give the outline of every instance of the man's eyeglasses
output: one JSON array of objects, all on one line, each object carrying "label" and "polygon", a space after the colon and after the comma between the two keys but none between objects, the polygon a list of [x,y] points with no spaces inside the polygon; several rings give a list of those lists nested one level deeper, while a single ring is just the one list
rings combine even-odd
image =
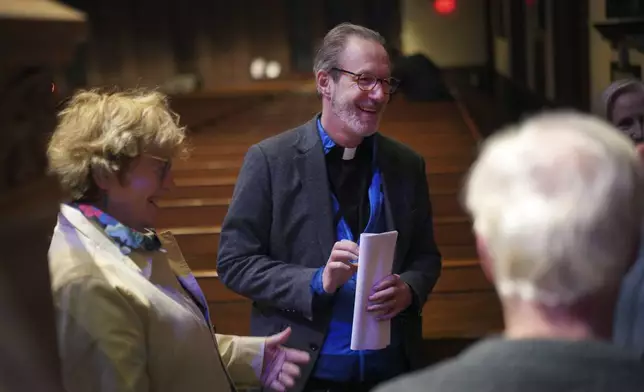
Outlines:
[{"label": "man's eyeglasses", "polygon": [[395,93],[400,84],[400,80],[391,77],[387,78],[379,78],[375,76],[365,73],[358,74],[341,68],[333,67],[331,70],[344,73],[353,76],[354,79],[359,88],[364,91],[369,91],[373,90],[378,82],[380,82],[384,93],[390,95]]}]

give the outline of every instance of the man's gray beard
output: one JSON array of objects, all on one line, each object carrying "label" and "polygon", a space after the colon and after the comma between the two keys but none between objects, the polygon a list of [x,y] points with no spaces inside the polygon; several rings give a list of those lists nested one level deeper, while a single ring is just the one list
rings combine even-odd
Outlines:
[{"label": "man's gray beard", "polygon": [[332,111],[336,117],[337,117],[351,130],[360,135],[365,135],[368,130],[367,125],[362,122],[359,118],[357,112],[360,109],[347,107],[352,104],[342,106],[338,104],[338,103],[334,96],[331,102],[332,104]]}]

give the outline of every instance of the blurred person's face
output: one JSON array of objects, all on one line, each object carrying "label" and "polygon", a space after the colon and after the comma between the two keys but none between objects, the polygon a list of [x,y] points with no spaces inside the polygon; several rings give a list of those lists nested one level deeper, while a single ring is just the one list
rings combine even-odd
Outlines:
[{"label": "blurred person's face", "polygon": [[108,174],[104,176],[95,176],[95,180],[105,195],[104,205],[105,211],[123,224],[135,230],[142,231],[147,228],[155,228],[158,210],[157,200],[174,185],[171,170],[171,161],[151,154],[145,154],[133,160],[120,179],[116,174]]},{"label": "blurred person's face", "polygon": [[644,91],[625,91],[616,98],[613,105],[611,115],[612,123],[632,140],[637,144],[644,142]]}]

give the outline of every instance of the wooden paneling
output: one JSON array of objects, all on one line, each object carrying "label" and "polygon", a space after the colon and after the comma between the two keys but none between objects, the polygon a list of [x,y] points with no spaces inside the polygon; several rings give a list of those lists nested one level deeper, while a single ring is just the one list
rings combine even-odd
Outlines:
[{"label": "wooden paneling", "polygon": [[91,30],[87,56],[83,61],[90,86],[117,85],[121,87],[150,86],[160,85],[181,73],[197,73],[205,89],[210,90],[250,84],[249,66],[252,58],[261,56],[279,61],[282,66],[283,77],[288,77],[290,69],[289,59],[290,53],[286,31],[286,12],[283,0],[260,1],[256,0],[240,0],[231,2],[198,0],[181,1],[177,0],[162,0],[155,2],[148,0],[101,0],[87,2],[69,1],[76,2],[88,13]]},{"label": "wooden paneling", "polygon": [[491,291],[467,291],[469,292],[444,294],[436,293],[431,295],[423,310],[423,338],[428,339],[436,339],[462,337],[475,338],[486,336],[493,333],[498,333],[502,328],[502,317],[501,308],[496,294]]},{"label": "wooden paneling", "polygon": [[[311,74],[313,57],[320,41],[332,25],[347,20],[369,24],[395,43],[400,39],[400,14],[390,10],[398,4],[389,0],[378,0],[378,7],[364,1],[336,1],[332,13],[324,12],[329,2],[322,0],[306,1],[306,7],[294,14],[289,9],[290,0],[248,0],[226,1],[194,0],[96,0],[92,1],[66,0],[71,4],[75,4],[88,13],[91,30],[91,38],[85,55],[79,60],[91,86],[116,85],[125,87],[161,85],[178,74],[197,73],[203,89],[210,91],[254,84],[249,72],[250,64],[254,58],[261,57],[268,61],[277,61],[281,66],[280,79],[296,78]],[[307,25],[307,31],[300,35],[294,33],[294,28]]]},{"label": "wooden paneling", "polygon": [[50,1],[35,1],[4,0],[0,6],[0,129],[2,140],[0,144],[0,248],[2,252],[0,267],[0,359],[1,367],[0,390],[16,392],[36,391],[47,392],[60,392],[64,390],[56,336],[55,318],[47,256],[53,227],[56,223],[60,193],[55,181],[43,176],[46,167],[45,144],[56,123],[55,97],[51,88],[54,76],[70,62],[77,44],[82,40],[85,33],[84,14]]},{"label": "wooden paneling", "polygon": [[250,335],[250,322],[251,306],[249,300],[239,300],[241,301],[223,302],[209,302],[210,313],[217,333],[236,335]]}]

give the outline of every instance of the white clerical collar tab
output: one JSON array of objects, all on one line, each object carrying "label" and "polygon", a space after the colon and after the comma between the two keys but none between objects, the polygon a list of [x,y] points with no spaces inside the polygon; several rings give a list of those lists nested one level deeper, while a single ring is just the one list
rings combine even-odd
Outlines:
[{"label": "white clerical collar tab", "polygon": [[342,159],[345,160],[352,160],[355,156],[356,152],[356,148],[345,148],[343,154]]}]

